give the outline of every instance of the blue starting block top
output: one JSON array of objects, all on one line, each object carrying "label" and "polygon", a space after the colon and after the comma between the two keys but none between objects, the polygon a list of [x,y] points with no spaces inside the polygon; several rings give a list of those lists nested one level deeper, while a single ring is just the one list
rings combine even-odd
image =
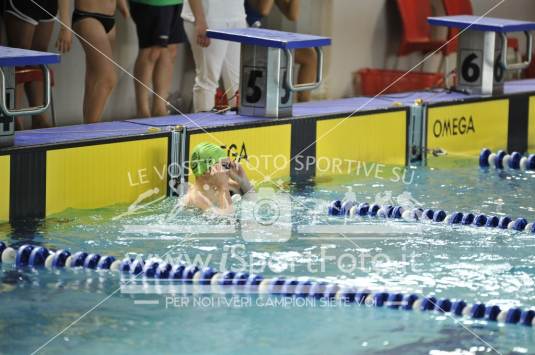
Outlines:
[{"label": "blue starting block top", "polygon": [[235,28],[237,29],[211,30],[206,31],[209,38],[237,42],[243,44],[254,45],[266,47],[285,49],[292,49],[316,47],[327,46],[331,44],[331,38],[305,34],[299,34],[273,30],[258,28]]},{"label": "blue starting block top", "polygon": [[56,64],[60,62],[60,55],[51,53],[28,50],[8,47],[0,46],[0,66],[7,67],[33,65],[52,64]]},{"label": "blue starting block top", "polygon": [[496,18],[490,18],[486,17],[482,18],[478,16],[460,15],[458,16],[428,17],[428,21],[431,25],[442,26],[453,28],[464,29],[469,28],[469,30],[491,32],[518,32],[535,30],[535,22],[522,21]]}]

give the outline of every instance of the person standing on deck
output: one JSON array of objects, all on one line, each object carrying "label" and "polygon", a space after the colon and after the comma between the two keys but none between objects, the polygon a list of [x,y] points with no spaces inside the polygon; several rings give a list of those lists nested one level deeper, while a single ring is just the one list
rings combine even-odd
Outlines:
[{"label": "person standing on deck", "polygon": [[113,56],[112,49],[116,34],[115,12],[117,8],[125,18],[130,18],[130,13],[126,0],[75,0],[75,9],[72,16],[72,27],[79,39],[86,56],[86,68],[83,113],[85,123],[95,123],[100,121],[108,100],[117,83],[117,76],[114,65],[110,60]]},{"label": "person standing on deck", "polygon": [[[240,44],[232,42],[213,40],[207,37],[206,32],[208,28],[226,29],[231,28],[247,28],[243,0],[185,0],[182,15],[184,22],[184,29],[191,45],[196,67],[196,75],[193,90],[194,112],[209,111],[215,106],[215,94],[218,87],[220,78],[222,78],[225,89],[229,96],[233,96],[239,89],[240,62]],[[234,101],[230,106],[236,106]]]},{"label": "person standing on deck", "polygon": [[[139,45],[139,53],[135,64],[134,77],[142,82],[134,81],[135,86],[138,117],[163,116],[168,114],[166,102],[168,98],[172,80],[177,50],[177,44],[183,42],[185,38],[181,16],[183,0],[130,0],[130,10],[134,21],[136,25]],[[153,88],[154,94],[152,98],[152,110],[150,102],[150,93],[146,86]]]},{"label": "person standing on deck", "polygon": [[[35,50],[44,52],[48,51],[54,25],[55,16],[59,13],[59,17],[62,22],[70,23],[68,5],[68,0],[4,0],[4,18],[6,29],[8,44],[10,47]],[[44,98],[43,86],[42,82],[33,82],[25,84],[24,88],[30,106],[38,106],[42,105]],[[72,35],[68,30],[62,27],[60,30],[56,46],[61,53],[65,53],[70,50],[72,42]],[[51,127],[46,114],[40,114],[32,117],[32,129]],[[23,129],[22,117],[17,117],[15,122],[17,131]],[[21,88],[17,88],[17,107],[20,101],[22,92]]]}]

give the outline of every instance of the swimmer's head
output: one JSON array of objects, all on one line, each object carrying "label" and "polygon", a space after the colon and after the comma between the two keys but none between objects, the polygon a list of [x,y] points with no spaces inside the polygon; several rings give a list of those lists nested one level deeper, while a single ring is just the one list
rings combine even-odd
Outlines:
[{"label": "swimmer's head", "polygon": [[203,142],[199,144],[194,148],[191,156],[190,167],[193,173],[196,177],[201,176],[208,172],[212,167],[221,161],[227,159],[227,155],[225,151],[220,147],[212,143]]}]

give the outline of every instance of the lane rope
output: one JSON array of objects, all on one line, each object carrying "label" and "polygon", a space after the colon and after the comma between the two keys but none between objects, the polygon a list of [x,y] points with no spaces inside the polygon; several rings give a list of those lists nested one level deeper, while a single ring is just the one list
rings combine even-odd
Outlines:
[{"label": "lane rope", "polygon": [[106,270],[132,276],[142,276],[144,280],[168,280],[184,284],[224,287],[234,292],[251,292],[286,297],[324,299],[365,306],[400,310],[445,313],[454,316],[507,324],[519,324],[530,327],[535,325],[535,310],[515,307],[503,310],[497,305],[486,305],[482,303],[469,304],[463,300],[454,300],[447,298],[438,298],[432,295],[422,297],[415,294],[405,294],[396,292],[373,291],[365,289],[359,290],[351,286],[327,281],[303,280],[281,277],[265,278],[261,275],[230,271],[219,272],[210,267],[200,267],[196,265],[174,265],[158,259],[147,260],[126,258],[121,260],[114,257],[80,251],[73,254],[67,250],[50,250],[41,246],[26,244],[16,248],[8,247],[4,242],[0,242],[1,262],[5,265],[12,265],[18,268],[48,268],[52,269],[75,268],[82,268],[90,270]]},{"label": "lane rope", "polygon": [[366,217],[392,219],[411,221],[430,221],[438,223],[443,223],[451,225],[461,225],[514,230],[520,232],[525,231],[535,235],[535,222],[530,222],[525,218],[521,217],[514,219],[509,216],[493,216],[477,213],[466,213],[454,211],[449,213],[441,209],[427,209],[419,208],[407,209],[401,206],[370,204],[366,202],[360,203],[349,200],[334,200],[329,204],[327,214],[331,216],[345,217],[349,219],[356,219],[360,217]]},{"label": "lane rope", "polygon": [[480,153],[479,160],[479,166],[482,168],[494,168],[500,170],[507,169],[529,171],[535,171],[535,154],[531,154],[527,156],[524,156],[518,152],[514,152],[510,154],[503,150],[500,150],[494,154],[489,148],[483,148]]}]

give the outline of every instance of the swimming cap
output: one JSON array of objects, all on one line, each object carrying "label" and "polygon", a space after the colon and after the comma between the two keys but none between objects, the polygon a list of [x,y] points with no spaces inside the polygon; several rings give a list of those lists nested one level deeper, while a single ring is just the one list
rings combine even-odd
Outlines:
[{"label": "swimming cap", "polygon": [[190,168],[195,176],[201,176],[205,174],[212,166],[216,164],[221,160],[227,158],[227,154],[223,149],[216,145],[212,143],[203,142],[197,145],[194,149],[191,156]]}]

